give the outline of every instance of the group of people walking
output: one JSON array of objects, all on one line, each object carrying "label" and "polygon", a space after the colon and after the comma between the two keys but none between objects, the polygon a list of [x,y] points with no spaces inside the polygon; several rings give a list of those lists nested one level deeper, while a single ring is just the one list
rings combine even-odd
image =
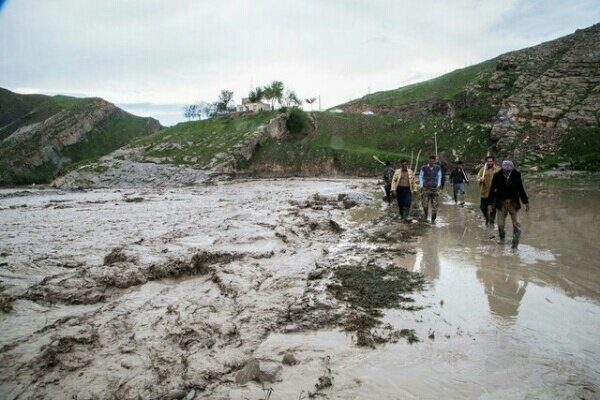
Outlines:
[{"label": "group of people walking", "polygon": [[[476,175],[476,180],[480,187],[480,208],[485,220],[486,227],[493,229],[497,220],[498,232],[498,241],[503,244],[506,237],[505,224],[507,216],[510,215],[513,228],[512,245],[513,249],[518,246],[521,233],[521,229],[517,214],[523,203],[529,212],[529,201],[523,185],[521,174],[514,167],[512,161],[506,160],[502,162],[501,166],[496,165],[494,156],[486,156],[485,162]],[[445,185],[446,170],[445,165],[437,163],[435,154],[428,157],[428,162],[419,169],[418,175],[410,168],[407,160],[403,159],[400,163],[400,168],[394,169],[388,160],[383,174],[387,202],[391,205],[393,196],[396,197],[401,218],[405,221],[409,220],[413,196],[420,195],[423,219],[435,224],[438,212],[439,198]],[[455,204],[465,205],[465,185],[470,183],[463,162],[459,160],[449,174],[449,181],[452,185],[453,197]]]}]

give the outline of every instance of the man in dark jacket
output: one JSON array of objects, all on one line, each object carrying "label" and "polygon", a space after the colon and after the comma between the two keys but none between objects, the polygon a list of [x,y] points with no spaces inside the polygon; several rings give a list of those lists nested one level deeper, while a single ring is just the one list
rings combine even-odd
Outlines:
[{"label": "man in dark jacket", "polygon": [[453,196],[455,204],[458,202],[458,198],[460,195],[460,205],[464,205],[465,183],[468,184],[469,182],[467,178],[466,174],[463,168],[464,163],[460,160],[456,162],[456,166],[451,172],[449,178],[450,182],[453,186]]},{"label": "man in dark jacket", "polygon": [[389,160],[385,162],[386,167],[383,172],[383,178],[385,187],[385,191],[386,199],[389,205],[391,205],[391,193],[392,179],[395,172],[395,170],[391,165],[390,161]]},{"label": "man in dark jacket", "polygon": [[517,214],[521,206],[521,200],[526,207],[526,211],[529,211],[529,205],[528,198],[524,189],[522,179],[520,173],[515,169],[511,161],[505,160],[502,164],[502,169],[493,176],[489,192],[490,206],[490,211],[493,211],[494,205],[499,210],[498,219],[499,243],[503,243],[505,239],[505,224],[506,216],[510,214],[513,227],[513,234],[512,247],[517,249],[521,232]]}]

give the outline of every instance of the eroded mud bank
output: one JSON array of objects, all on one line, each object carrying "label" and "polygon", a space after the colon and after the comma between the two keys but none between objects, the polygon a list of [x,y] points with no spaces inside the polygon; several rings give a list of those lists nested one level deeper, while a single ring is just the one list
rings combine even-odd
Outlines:
[{"label": "eroded mud bank", "polygon": [[[392,265],[392,257],[414,251],[408,240],[421,232],[415,227],[406,227],[406,240],[392,245],[378,243],[383,220],[358,226],[349,222],[347,209],[372,201],[372,182],[357,180],[265,180],[228,183],[197,188],[168,190],[64,192],[57,191],[3,192],[0,207],[2,258],[0,372],[2,397],[23,399],[44,398],[181,398],[228,397],[238,389],[234,377],[256,357],[255,352],[271,333],[295,333],[325,328],[338,328],[348,331],[356,345],[369,346],[414,336],[381,322],[381,309],[399,301],[411,302],[407,295],[424,284],[421,277]],[[364,272],[374,268],[383,271],[371,285],[371,292],[359,293],[356,279],[364,279]],[[261,361],[276,363],[266,381],[280,381],[281,353],[261,355]],[[378,303],[368,303],[376,284],[392,279],[389,292],[381,295]],[[318,390],[328,388],[329,383],[324,375]]]}]

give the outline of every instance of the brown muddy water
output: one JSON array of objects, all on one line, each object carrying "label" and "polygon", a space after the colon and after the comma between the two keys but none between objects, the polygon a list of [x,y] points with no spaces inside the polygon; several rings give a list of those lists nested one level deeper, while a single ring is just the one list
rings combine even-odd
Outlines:
[{"label": "brown muddy water", "polygon": [[[346,211],[337,200],[338,193],[373,191],[373,180],[265,180],[223,183],[211,186],[184,189],[63,192],[52,190],[0,190],[0,394],[1,399],[65,398],[92,399],[180,398],[261,399],[327,398],[332,399],[426,399],[448,398],[513,399],[600,398],[600,253],[596,244],[600,228],[595,208],[600,200],[598,185],[563,186],[538,184],[528,187],[533,210],[520,212],[523,225],[522,245],[516,250],[496,244],[482,224],[474,187],[464,208],[445,200],[437,225],[412,236],[380,202]],[[395,329],[414,330],[420,342],[400,340],[358,348],[355,334],[342,329],[348,306],[332,297],[326,287],[334,277],[329,271],[347,264],[398,266],[423,274],[428,282],[423,291],[412,294],[416,311],[401,309],[384,310],[381,320]],[[253,357],[271,364],[276,379],[237,386],[235,374]],[[285,352],[294,353],[297,365],[279,365]],[[314,202],[314,192],[324,196]]]}]

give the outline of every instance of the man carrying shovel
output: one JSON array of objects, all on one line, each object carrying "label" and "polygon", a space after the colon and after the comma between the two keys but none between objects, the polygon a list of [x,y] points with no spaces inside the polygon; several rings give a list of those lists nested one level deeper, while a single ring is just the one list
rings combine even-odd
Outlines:
[{"label": "man carrying shovel", "polygon": [[442,175],[440,164],[435,164],[436,159],[436,155],[429,155],[428,164],[421,167],[419,178],[420,187],[422,191],[421,196],[421,204],[423,208],[425,222],[428,218],[428,211],[431,204],[431,223],[434,224],[436,220],[437,215],[439,191],[441,187]]},{"label": "man carrying shovel", "polygon": [[383,178],[385,187],[384,187],[386,198],[388,205],[391,205],[391,201],[392,197],[391,193],[392,191],[392,179],[395,172],[394,168],[391,165],[390,161],[386,161],[385,164],[385,168],[383,172]]},{"label": "man carrying shovel", "polygon": [[453,187],[453,196],[455,204],[457,204],[460,197],[460,204],[461,206],[465,204],[464,200],[465,190],[465,184],[468,184],[469,182],[463,168],[463,162],[459,160],[456,163],[456,167],[452,170],[450,174],[449,179]]},{"label": "man carrying shovel", "polygon": [[412,200],[412,195],[417,192],[417,188],[416,179],[412,170],[408,166],[408,161],[404,158],[401,162],[401,168],[396,170],[393,176],[391,185],[392,191],[396,196],[400,214],[404,222],[408,221]]},{"label": "man carrying shovel", "polygon": [[477,180],[481,188],[481,195],[480,208],[485,218],[486,223],[486,227],[494,228],[496,214],[495,207],[492,207],[490,212],[489,205],[493,204],[488,200],[490,186],[494,175],[502,169],[495,165],[495,157],[489,154],[486,158],[486,162],[477,175]]}]

